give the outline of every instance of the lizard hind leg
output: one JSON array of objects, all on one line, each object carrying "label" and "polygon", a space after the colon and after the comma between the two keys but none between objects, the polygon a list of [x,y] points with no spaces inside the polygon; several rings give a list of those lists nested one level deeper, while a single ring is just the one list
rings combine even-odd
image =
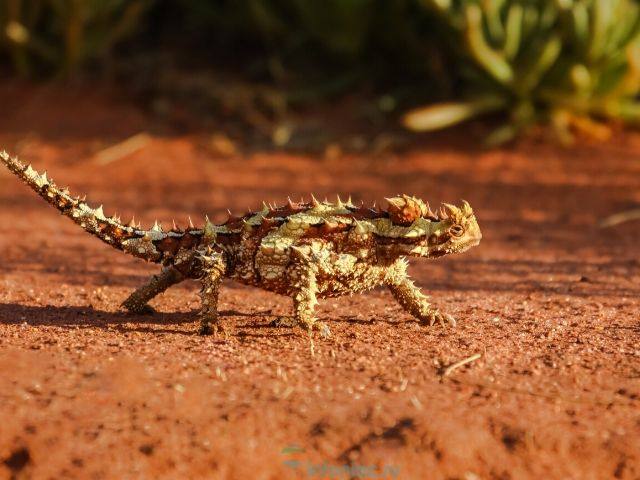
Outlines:
[{"label": "lizard hind leg", "polygon": [[173,267],[169,267],[163,269],[159,274],[152,276],[148,282],[137,289],[122,303],[122,306],[132,313],[141,314],[150,313],[154,313],[153,308],[147,304],[152,299],[172,286],[184,280],[186,277]]}]

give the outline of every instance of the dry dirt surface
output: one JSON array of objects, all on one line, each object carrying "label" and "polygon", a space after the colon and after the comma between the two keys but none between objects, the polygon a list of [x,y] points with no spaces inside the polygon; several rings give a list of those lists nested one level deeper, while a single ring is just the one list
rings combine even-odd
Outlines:
[{"label": "dry dirt surface", "polygon": [[[265,201],[282,202],[288,197],[348,195],[369,202],[404,191],[436,202],[466,199],[475,207],[484,236],[480,246],[460,256],[431,261],[412,261],[412,273],[439,306],[459,319],[457,328],[418,326],[383,290],[320,303],[319,314],[333,329],[330,340],[316,338],[312,355],[308,337],[298,330],[270,326],[274,319],[290,311],[289,299],[228,283],[220,296],[224,322],[234,328],[229,338],[196,336],[197,286],[181,283],[153,302],[158,313],[149,317],[124,314],[118,304],[156,269],[110,248],[79,230],[3,170],[0,179],[0,478],[73,479],[327,479],[639,479],[640,471],[640,221],[605,229],[597,227],[602,217],[640,205],[640,134],[619,134],[609,144],[581,145],[572,150],[533,140],[492,152],[466,145],[464,133],[430,139],[402,154],[328,156],[252,152],[224,157],[214,152],[208,134],[150,134],[129,155],[103,155],[105,148],[150,128],[144,113],[101,94],[6,85],[1,91],[0,144],[106,209],[151,224],[156,217],[165,223],[208,216],[221,221],[227,208],[240,213]],[[475,355],[477,359],[448,373],[446,367]]]}]

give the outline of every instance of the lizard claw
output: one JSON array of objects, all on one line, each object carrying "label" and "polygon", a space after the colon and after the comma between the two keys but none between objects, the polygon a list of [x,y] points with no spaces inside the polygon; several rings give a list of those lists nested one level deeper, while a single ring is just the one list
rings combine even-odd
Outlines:
[{"label": "lizard claw", "polygon": [[229,340],[231,333],[233,333],[232,329],[222,326],[215,324],[202,324],[197,332],[201,336],[208,336],[212,335],[216,338],[221,331],[225,341]]},{"label": "lizard claw", "polygon": [[294,317],[288,316],[281,316],[271,321],[271,326],[276,327],[281,327],[290,328],[294,327],[298,325],[298,321]]},{"label": "lizard claw", "polygon": [[[454,327],[456,327],[456,321],[454,317],[450,315],[445,313],[443,316],[445,321],[448,322],[449,326]],[[443,326],[445,326],[444,322],[443,324],[442,322]]]},{"label": "lizard claw", "polygon": [[321,338],[326,339],[331,338],[331,333],[329,328],[327,324],[323,322],[319,321],[315,321],[312,323],[303,323],[303,328],[310,334],[308,335],[312,335],[313,331],[317,330]]},{"label": "lizard claw", "polygon": [[443,327],[448,325],[452,327],[456,327],[456,322],[453,316],[445,313],[442,313],[434,309],[427,314],[423,320],[423,322],[428,322],[429,326],[433,326],[437,321]]},{"label": "lizard claw", "polygon": [[212,325],[208,324],[202,324],[198,330],[198,334],[201,336],[208,336],[213,334],[216,329],[213,328]]},{"label": "lizard claw", "polygon": [[[221,328],[218,322],[218,315],[208,315],[206,316],[201,316],[201,321],[199,329],[198,334],[202,336],[217,335]],[[227,339],[228,333],[224,327],[222,329]]]},{"label": "lizard claw", "polygon": [[146,304],[139,306],[134,305],[129,303],[125,301],[120,305],[123,307],[131,314],[144,315],[152,315],[156,313],[156,310],[152,307],[150,305]]},{"label": "lizard claw", "polygon": [[331,337],[331,333],[329,328],[327,324],[323,322],[315,322],[314,327],[318,330],[320,335],[323,339],[327,339]]}]

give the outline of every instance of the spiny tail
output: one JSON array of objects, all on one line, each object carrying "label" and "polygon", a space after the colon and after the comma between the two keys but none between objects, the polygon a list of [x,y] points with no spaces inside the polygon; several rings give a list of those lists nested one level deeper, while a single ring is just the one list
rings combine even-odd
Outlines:
[{"label": "spiny tail", "polygon": [[25,166],[16,158],[12,158],[4,150],[0,154],[0,161],[13,173],[21,179],[45,200],[89,233],[94,235],[113,247],[148,261],[158,263],[162,262],[164,257],[162,249],[156,248],[171,236],[171,232],[165,233],[156,224],[152,230],[141,230],[132,225],[123,225],[118,217],[106,217],[101,206],[96,209],[91,208],[84,200],[71,196],[66,188],[62,189],[58,188],[52,180],[48,178],[46,173],[40,174],[29,165]]}]

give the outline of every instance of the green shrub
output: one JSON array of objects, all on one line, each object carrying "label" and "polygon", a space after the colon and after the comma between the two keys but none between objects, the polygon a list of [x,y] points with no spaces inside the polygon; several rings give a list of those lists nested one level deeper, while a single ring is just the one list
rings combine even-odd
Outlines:
[{"label": "green shrub", "polygon": [[422,107],[406,114],[403,120],[408,128],[418,131],[437,130],[483,114],[503,111],[508,113],[508,122],[489,137],[488,143],[499,143],[510,139],[527,127],[537,122],[551,121],[561,138],[569,139],[571,126],[598,131],[590,119],[607,118],[635,122],[640,118],[640,105],[636,98],[640,90],[640,5],[634,0],[426,0],[424,4],[435,13],[444,29],[441,45],[455,61],[464,100]]},{"label": "green shrub", "polygon": [[[144,49],[156,48],[157,39],[165,50],[175,53],[181,65],[217,70],[235,68],[251,80],[274,82],[285,93],[288,103],[317,101],[336,93],[366,88],[373,92],[392,92],[390,105],[410,106],[446,97],[454,100],[416,109],[403,116],[404,125],[416,131],[440,129],[485,114],[506,114],[508,120],[487,139],[489,143],[505,142],[532,125],[549,121],[564,140],[577,128],[599,133],[598,119],[617,119],[631,123],[640,119],[640,3],[636,0],[176,0],[164,2],[153,0],[0,0],[0,51],[22,75],[69,74],[107,56],[120,41],[134,35]],[[139,25],[149,26],[142,36]],[[151,14],[154,22],[142,22]]]},{"label": "green shrub", "polygon": [[[430,70],[425,58],[430,47],[425,35],[418,34],[418,30],[428,31],[427,14],[417,0],[183,0],[179,3],[184,25],[185,37],[196,37],[196,48],[208,45],[218,61],[231,51],[244,53],[247,61],[242,66],[247,74],[269,79],[298,91],[291,96],[309,100],[362,83],[374,84],[382,79],[393,78],[394,82],[406,80],[406,76],[422,75],[422,80]],[[305,85],[309,88],[298,88]]]}]

